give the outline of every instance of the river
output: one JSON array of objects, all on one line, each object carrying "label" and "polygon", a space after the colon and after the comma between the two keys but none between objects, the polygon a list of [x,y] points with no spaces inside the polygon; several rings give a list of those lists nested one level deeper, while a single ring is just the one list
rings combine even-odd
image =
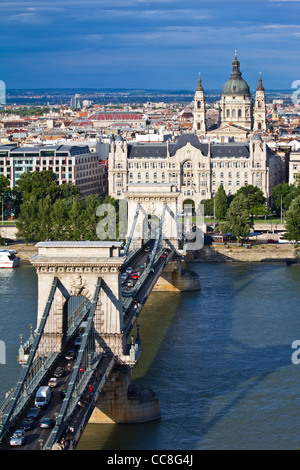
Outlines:
[{"label": "river", "polygon": [[[292,343],[300,338],[299,294],[300,267],[276,263],[194,263],[187,266],[199,274],[202,288],[200,292],[188,293],[173,293],[153,292],[147,302],[139,319],[142,348],[141,360],[132,375],[134,381],[154,390],[159,396],[162,418],[157,421],[136,425],[88,425],[77,449],[104,450],[183,450],[218,449],[295,449],[300,447],[300,403],[299,388],[300,366],[292,362]],[[0,392],[2,401],[6,391],[16,382],[21,368],[16,362],[19,344],[19,334],[23,332],[25,341],[30,335],[30,323],[36,326],[37,281],[34,269],[28,264],[12,271],[0,270],[0,338],[6,344],[6,364],[0,364]]]}]

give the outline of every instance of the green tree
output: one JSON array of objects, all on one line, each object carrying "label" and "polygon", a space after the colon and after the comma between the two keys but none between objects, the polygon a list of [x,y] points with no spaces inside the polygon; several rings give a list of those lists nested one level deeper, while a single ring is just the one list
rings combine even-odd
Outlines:
[{"label": "green tree", "polygon": [[216,219],[221,220],[225,219],[228,208],[228,201],[226,193],[222,184],[219,187],[215,196],[215,213]]},{"label": "green tree", "polygon": [[272,194],[275,207],[277,211],[281,211],[281,206],[284,211],[287,211],[289,208],[291,203],[294,199],[300,195],[300,188],[299,186],[291,185],[287,182],[283,182],[272,189]]},{"label": "green tree", "polygon": [[262,191],[259,187],[251,185],[247,185],[249,186],[244,186],[239,189],[236,194],[237,195],[244,195],[247,199],[249,206],[249,211],[252,216],[255,215],[263,215],[265,212],[266,203],[266,199]]},{"label": "green tree", "polygon": [[99,219],[96,214],[98,206],[101,204],[101,200],[99,196],[93,195],[88,195],[83,202],[82,213],[82,236],[84,240],[97,240],[98,238],[96,232],[96,227]]},{"label": "green tree", "polygon": [[77,197],[73,203],[68,215],[67,238],[69,240],[74,241],[78,241],[82,239],[82,233],[83,229],[84,221],[83,209],[81,201]]},{"label": "green tree", "polygon": [[16,224],[18,231],[17,235],[19,239],[23,239],[28,245],[28,242],[36,240],[36,235],[38,231],[37,229],[38,211],[38,203],[35,197],[29,197],[22,205],[20,209],[20,213]]},{"label": "green tree", "polygon": [[78,186],[73,183],[72,184],[71,182],[62,184],[58,187],[59,189],[59,197],[63,199],[78,197],[79,197],[80,194]]},{"label": "green tree", "polygon": [[10,187],[10,183],[8,178],[2,175],[0,177],[0,197],[2,198],[6,198],[8,194]]},{"label": "green tree", "polygon": [[52,240],[52,225],[51,221],[52,203],[50,197],[51,196],[47,196],[43,199],[39,199],[37,202],[37,210],[36,231],[35,238],[39,240]]},{"label": "green tree", "polygon": [[68,220],[68,212],[69,208],[65,199],[57,199],[53,204],[50,217],[51,221],[52,233],[53,240],[66,240],[67,236]]},{"label": "green tree", "polygon": [[248,237],[250,230],[253,226],[253,219],[250,214],[249,207],[249,202],[244,194],[236,195],[230,205],[226,215],[226,223],[220,225],[223,232],[231,232],[237,239],[239,243],[242,238]]},{"label": "green tree", "polygon": [[214,214],[214,198],[212,198],[210,199],[202,200],[201,203],[202,204],[204,205],[204,216],[213,216]]},{"label": "green tree", "polygon": [[2,175],[0,177],[0,203],[1,217],[2,215],[2,206],[3,208],[3,215],[4,215],[6,210],[9,198],[10,187],[10,183],[8,178]]},{"label": "green tree", "polygon": [[286,235],[285,235],[288,240],[295,240],[296,243],[300,242],[300,196],[297,197],[297,198],[293,200],[291,204],[289,209],[286,214],[286,231],[287,229]]},{"label": "green tree", "polygon": [[60,195],[60,191],[59,187],[56,183],[56,176],[51,170],[45,170],[40,172],[37,171],[33,172],[26,172],[21,175],[16,185],[16,189],[22,193],[23,202],[29,197],[33,196],[37,199],[43,199],[48,195],[53,203]]}]

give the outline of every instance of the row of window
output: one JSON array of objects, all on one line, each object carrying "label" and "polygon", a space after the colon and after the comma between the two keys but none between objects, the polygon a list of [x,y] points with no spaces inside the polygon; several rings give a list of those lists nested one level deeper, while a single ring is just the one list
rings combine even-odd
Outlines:
[{"label": "row of window", "polygon": [[[131,162],[128,165],[128,169],[149,169],[151,168],[156,169],[160,168],[162,169],[171,168],[175,169],[179,166],[175,163],[169,163],[168,166],[166,162],[152,162],[154,163],[146,162],[145,163],[139,162],[135,163]],[[211,168],[247,168],[251,167],[251,162],[247,161],[232,161],[228,162],[224,161],[218,162],[213,161],[211,164]],[[193,164],[190,162],[185,162],[182,166],[183,169],[193,169]],[[198,163],[197,168],[205,168],[207,167],[205,163]],[[253,166],[258,168],[262,166],[261,162],[256,162]],[[116,169],[121,169],[123,165],[118,164]]]}]

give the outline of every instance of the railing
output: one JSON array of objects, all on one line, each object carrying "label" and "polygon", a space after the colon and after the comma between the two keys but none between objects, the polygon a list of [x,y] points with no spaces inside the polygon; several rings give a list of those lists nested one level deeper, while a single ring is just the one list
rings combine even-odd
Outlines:
[{"label": "railing", "polygon": [[115,357],[113,356],[106,369],[106,371],[98,385],[96,389],[92,399],[84,415],[80,425],[73,436],[70,446],[67,450],[73,450],[76,446],[79,441],[81,435],[94,409],[95,404],[100,392],[103,388],[107,379],[115,364]]},{"label": "railing", "polygon": [[[0,443],[3,439],[18,415],[30,398],[27,390],[29,386],[27,382],[31,369],[34,364],[35,357],[50,310],[57,286],[58,280],[56,276],[53,281],[49,295],[35,338],[34,343],[32,347],[27,361],[23,368],[21,376],[16,386],[8,398],[9,402],[5,412],[2,417],[2,421],[0,431]],[[33,381],[37,382],[41,381],[46,371],[46,365],[42,363],[41,368],[37,371],[41,373],[34,376]]]},{"label": "railing", "polygon": [[100,354],[93,364],[90,363],[88,368],[84,371],[84,375],[79,379],[80,370],[85,352],[86,354],[88,339],[93,327],[93,321],[101,286],[101,278],[98,278],[93,300],[89,308],[87,323],[80,348],[68,387],[67,392],[60,410],[60,412],[57,418],[56,424],[47,442],[44,447],[45,450],[50,450],[56,442],[57,442],[64,431],[69,418],[73,412],[78,403],[78,398],[82,393],[98,365],[102,355]]}]

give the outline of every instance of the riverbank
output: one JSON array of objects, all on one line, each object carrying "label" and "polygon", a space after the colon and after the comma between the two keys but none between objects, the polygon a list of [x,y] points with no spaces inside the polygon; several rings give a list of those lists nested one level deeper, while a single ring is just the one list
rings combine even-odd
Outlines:
[{"label": "riverbank", "polygon": [[[296,255],[296,251],[293,245],[283,244],[262,244],[252,245],[250,249],[245,246],[232,245],[216,244],[211,245],[205,245],[201,250],[188,253],[186,261],[189,262],[285,262],[288,260],[295,260]],[[10,245],[6,248],[17,250],[17,256],[19,256],[22,262],[28,261],[33,256],[38,253],[35,244],[13,244],[15,245]]]},{"label": "riverbank", "polygon": [[17,256],[20,258],[21,262],[27,261],[38,252],[37,247],[36,249],[35,244],[28,244],[28,245],[20,243],[15,243],[17,244],[11,244],[5,247],[2,248],[4,249],[8,249],[12,250],[13,249],[17,251]]},{"label": "riverbank", "polygon": [[284,262],[296,259],[296,253],[297,253],[293,245],[285,244],[262,244],[252,245],[249,249],[245,246],[218,244],[214,244],[212,245],[206,245],[199,251],[188,253],[186,261],[193,262]]}]

